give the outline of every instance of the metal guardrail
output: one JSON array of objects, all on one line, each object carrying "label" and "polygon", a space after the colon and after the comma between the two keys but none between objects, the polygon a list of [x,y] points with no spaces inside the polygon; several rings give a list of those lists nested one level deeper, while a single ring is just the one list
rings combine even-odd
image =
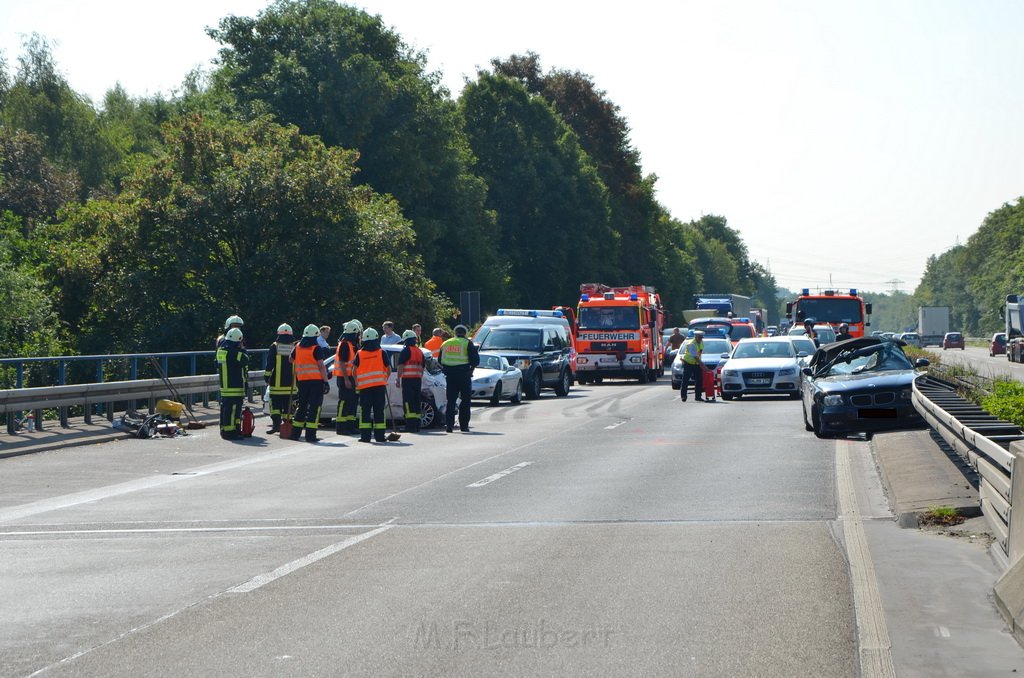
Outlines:
[{"label": "metal guardrail", "polygon": [[[1024,525],[1012,525],[1012,503],[1015,480],[1024,491],[1024,475],[1012,476],[1016,453],[1010,449],[1012,443],[1024,442],[1024,431],[1015,424],[1001,420],[959,395],[955,384],[929,375],[918,376],[913,385],[913,402],[917,410],[929,424],[980,476],[979,494],[983,514],[1000,547],[1003,568],[1007,568],[1016,561],[1018,551],[1024,548],[1024,540],[1014,538],[1016,531],[1024,531]],[[1024,523],[1024,512],[1016,522]]]},{"label": "metal guardrail", "polygon": [[[58,407],[62,409],[61,425],[67,428],[66,407],[84,407],[86,423],[91,423],[91,405],[103,403],[107,420],[112,421],[118,404],[132,403],[128,409],[135,409],[136,403],[142,400],[148,401],[148,409],[152,414],[157,399],[173,397],[167,386],[161,379],[145,379],[140,380],[0,390],[0,414],[7,414],[9,433],[14,433],[13,416],[21,411],[39,411]],[[210,394],[216,394],[220,387],[219,374],[169,378],[170,382],[181,396],[203,395],[204,404],[208,404]],[[247,372],[247,397],[250,402],[254,401],[253,392],[261,390],[264,383],[263,370]]]}]

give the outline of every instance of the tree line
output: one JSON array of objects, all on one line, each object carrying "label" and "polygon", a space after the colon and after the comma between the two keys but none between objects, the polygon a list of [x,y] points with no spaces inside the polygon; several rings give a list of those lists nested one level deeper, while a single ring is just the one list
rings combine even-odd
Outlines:
[{"label": "tree line", "polygon": [[398,326],[454,324],[459,291],[478,289],[485,312],[503,306],[546,307],[576,303],[580,282],[655,285],[675,318],[699,291],[725,291],[751,295],[773,309],[777,291],[773,277],[749,257],[746,246],[724,216],[708,215],[684,223],[656,200],[657,176],[644,173],[620,110],[587,74],[543,67],[534,52],[494,59],[454,98],[419,54],[377,16],[330,0],[277,0],[255,17],[227,16],[208,32],[222,47],[210,70],[189,73],[174,93],[135,98],[116,85],[97,103],[74,91],[57,67],[45,37],[31,36],[14,64],[0,58],[0,288],[6,312],[0,315],[0,356],[16,356],[205,349],[227,315],[241,314],[253,346],[270,340],[279,322],[338,324],[355,316],[371,324],[392,318]]}]

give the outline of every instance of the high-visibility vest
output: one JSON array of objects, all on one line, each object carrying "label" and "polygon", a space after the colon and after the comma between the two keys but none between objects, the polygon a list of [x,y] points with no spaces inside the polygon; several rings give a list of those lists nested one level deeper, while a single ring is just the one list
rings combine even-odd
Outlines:
[{"label": "high-visibility vest", "polygon": [[469,364],[469,340],[464,337],[454,337],[446,341],[441,345],[440,352],[440,361],[442,365],[450,367]]},{"label": "high-visibility vest", "polygon": [[424,347],[432,353],[436,358],[439,354],[439,350],[444,341],[440,336],[433,336],[425,342]]},{"label": "high-visibility vest", "polygon": [[387,385],[388,372],[383,359],[383,353],[380,349],[372,351],[362,350],[358,351],[358,364],[355,369],[356,388],[360,390]]},{"label": "high-visibility vest", "polygon": [[[353,365],[356,353],[356,348],[351,342],[344,340],[339,342],[336,350],[335,357],[332,367],[332,374],[336,377],[350,377],[354,375],[354,369]],[[347,360],[343,360],[341,356],[341,350],[343,346],[348,346],[348,356]]]},{"label": "high-visibility vest", "polygon": [[294,366],[295,373],[297,381],[303,381],[322,380],[322,375],[317,361],[314,354],[319,346],[315,344],[311,346],[296,346]]},{"label": "high-visibility vest", "polygon": [[424,358],[421,349],[417,346],[409,346],[409,359],[405,362],[400,364],[398,369],[399,375],[402,379],[422,379],[424,368]]},{"label": "high-visibility vest", "polygon": [[682,358],[684,362],[691,365],[696,365],[699,361],[699,355],[703,348],[703,344],[695,339],[691,339],[684,343],[682,348],[683,354]]}]

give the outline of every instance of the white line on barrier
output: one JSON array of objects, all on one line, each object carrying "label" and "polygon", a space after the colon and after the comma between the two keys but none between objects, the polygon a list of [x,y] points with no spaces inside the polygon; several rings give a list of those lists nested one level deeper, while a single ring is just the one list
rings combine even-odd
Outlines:
[{"label": "white line on barrier", "polygon": [[531,461],[521,463],[499,472],[491,475],[481,480],[466,486],[468,488],[474,488],[481,487],[511,474],[533,463],[532,461]]}]

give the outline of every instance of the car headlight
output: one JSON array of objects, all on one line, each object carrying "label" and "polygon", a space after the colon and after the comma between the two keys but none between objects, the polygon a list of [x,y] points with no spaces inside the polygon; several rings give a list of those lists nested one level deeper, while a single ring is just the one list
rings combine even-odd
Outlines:
[{"label": "car headlight", "polygon": [[728,378],[736,377],[738,373],[734,370],[721,370],[721,376]]},{"label": "car headlight", "polygon": [[515,367],[522,369],[528,368],[531,363],[530,358],[519,358],[514,362]]},{"label": "car headlight", "polygon": [[908,402],[912,402],[912,392],[910,389],[907,389],[899,391],[898,396],[900,401]]},{"label": "car headlight", "polygon": [[791,376],[796,374],[796,367],[789,367],[787,368],[779,369],[778,376]]},{"label": "car headlight", "polygon": [[823,399],[823,404],[826,406],[838,406],[843,404],[843,399],[841,395],[826,395]]}]

